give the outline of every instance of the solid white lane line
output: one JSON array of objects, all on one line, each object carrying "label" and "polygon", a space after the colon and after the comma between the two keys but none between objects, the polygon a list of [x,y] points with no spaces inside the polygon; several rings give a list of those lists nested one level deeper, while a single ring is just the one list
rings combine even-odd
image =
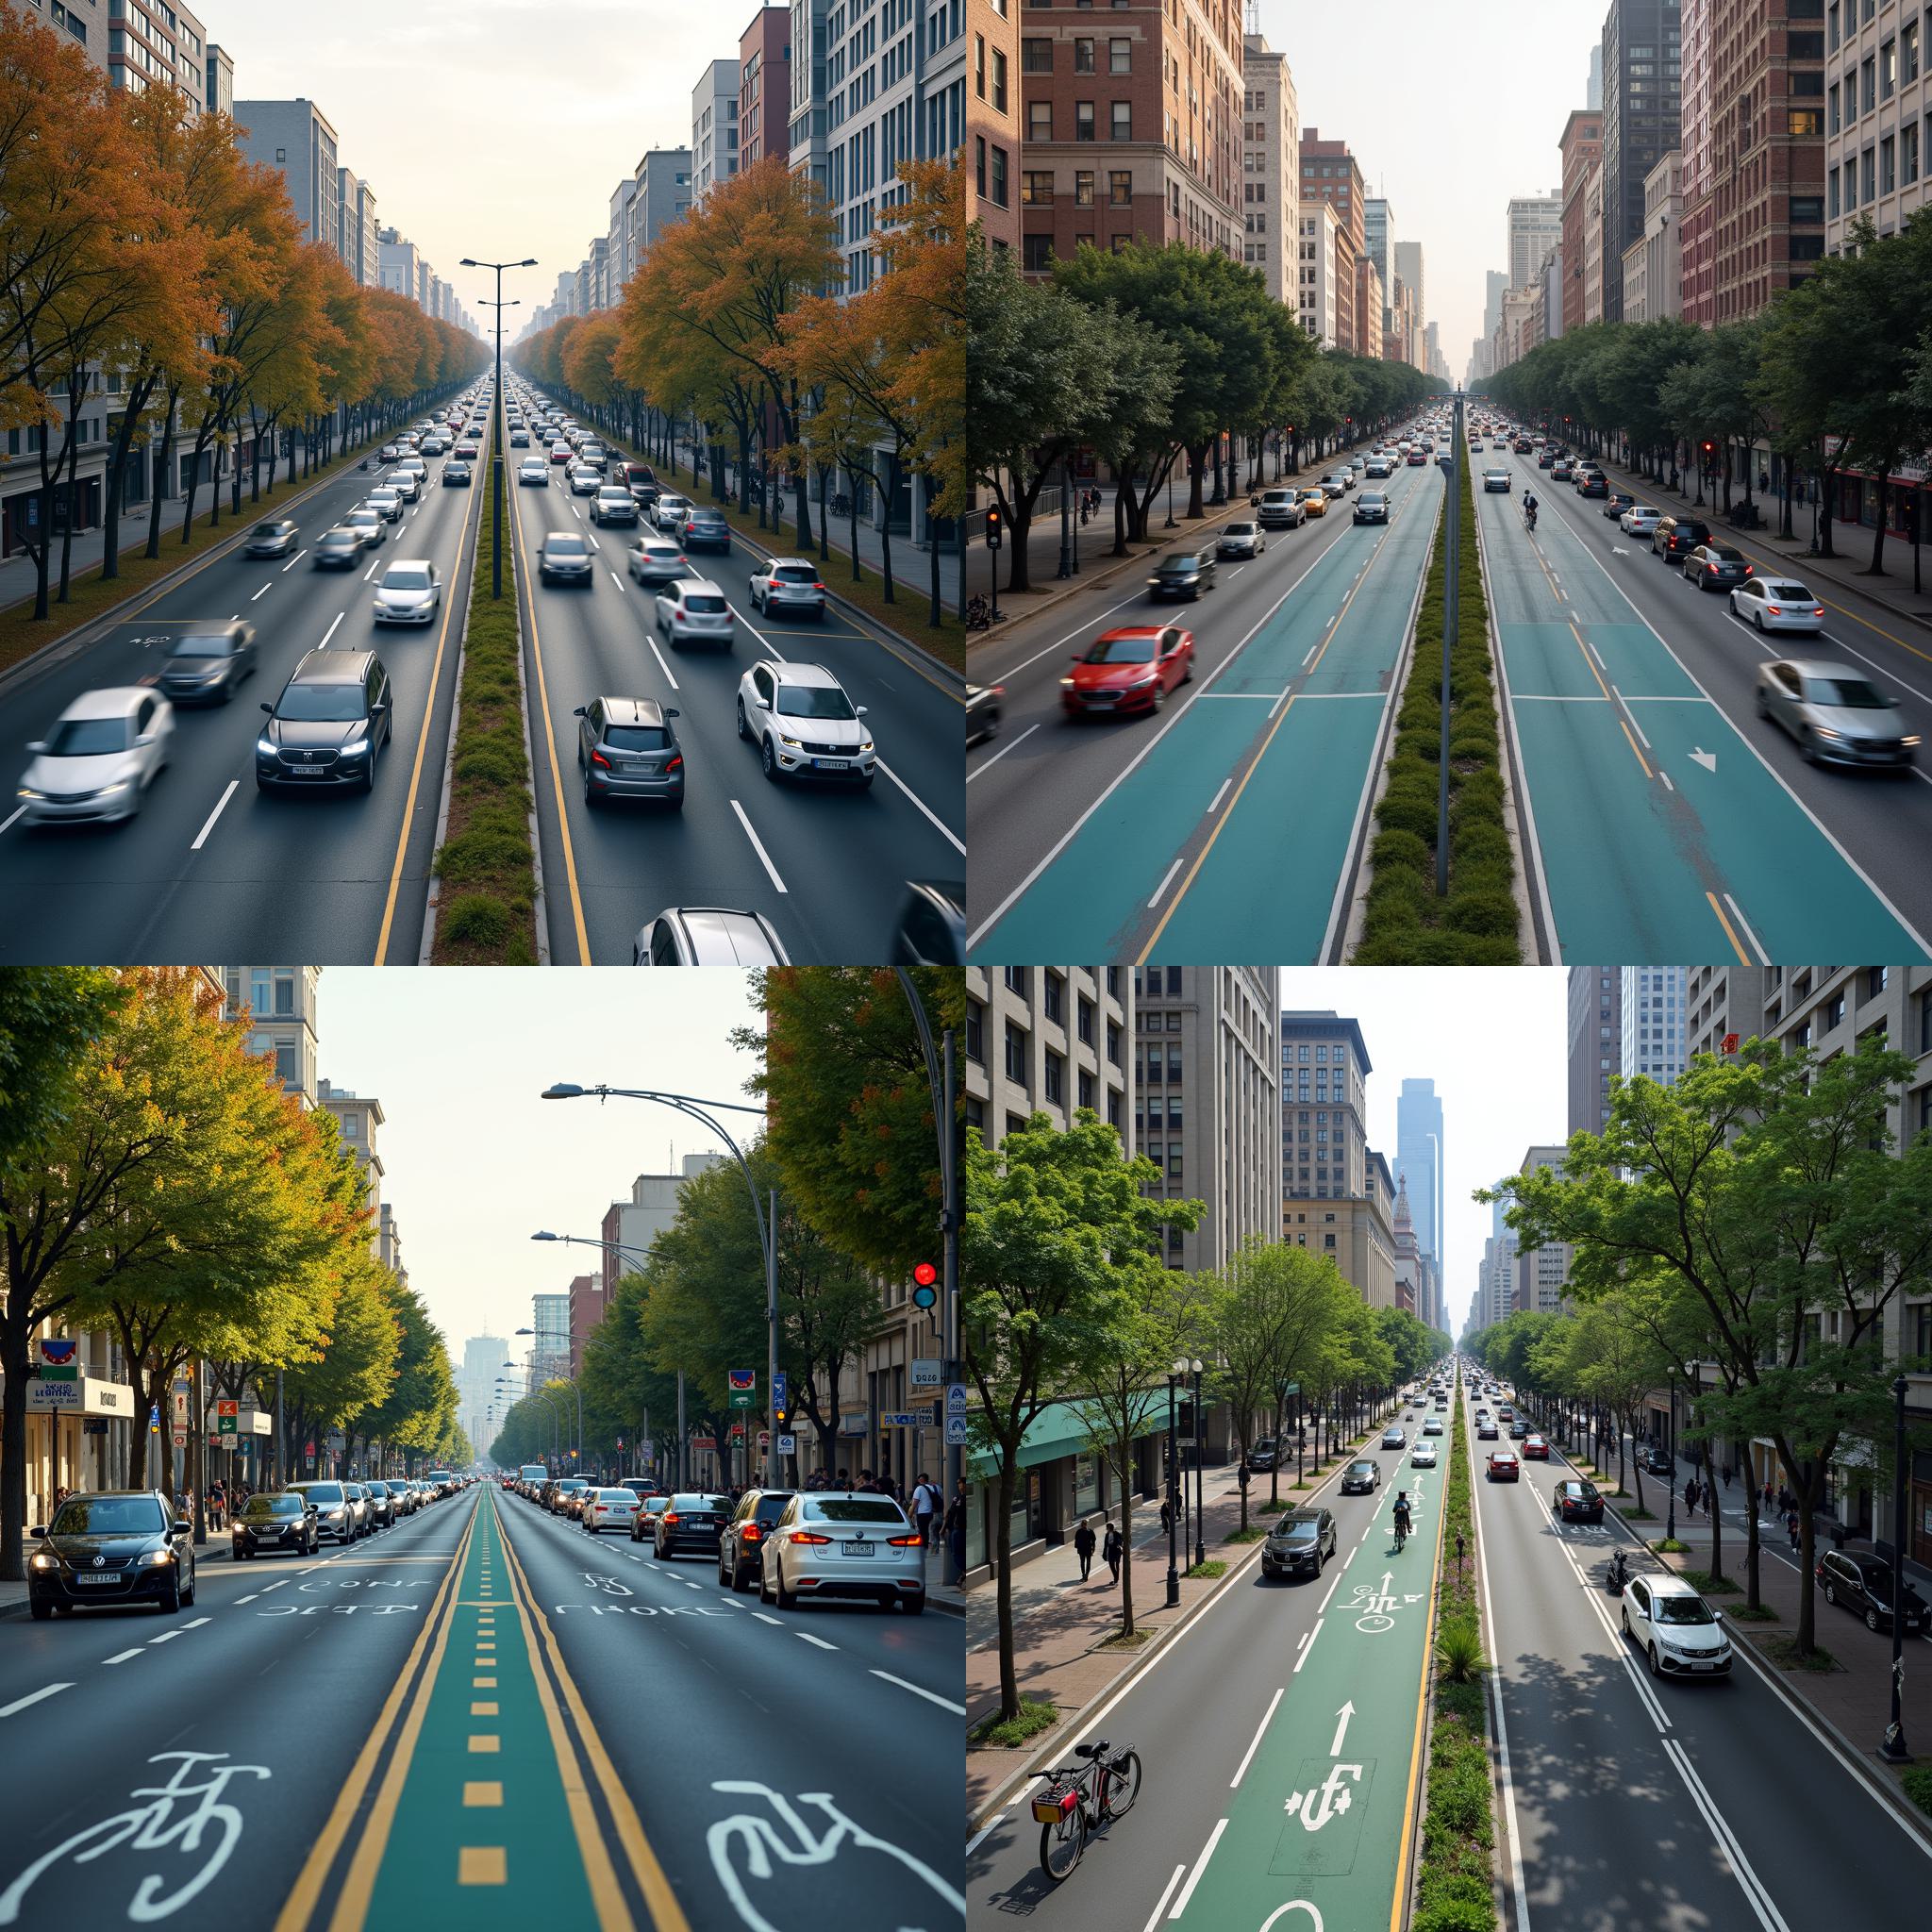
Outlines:
[{"label": "solid white lane line", "polygon": [[871,1674],[925,1699],[960,1717],[966,1714],[966,1706],[953,1701],[889,1672],[874,1668]]},{"label": "solid white lane line", "polygon": [[229,799],[238,788],[239,779],[230,781],[190,847],[194,851],[200,850]]},{"label": "solid white lane line", "polygon": [[122,1652],[103,1660],[104,1664],[118,1664],[143,1655],[142,1649],[138,1647]]},{"label": "solid white lane line", "polygon": [[805,1632],[800,1631],[792,1633],[801,1640],[823,1650],[835,1651],[839,1646]]},{"label": "solid white lane line", "polygon": [[735,798],[730,801],[731,806],[774,888],[779,893],[786,893],[788,889],[758,838],[740,802]]},{"label": "solid white lane line", "polygon": [[325,649],[346,613],[339,613],[328,628],[318,648]]},{"label": "solid white lane line", "polygon": [[876,767],[886,774],[941,833],[958,852],[963,858],[966,855],[965,845],[904,781],[900,779],[883,758],[875,758]]},{"label": "solid white lane line", "polygon": [[1278,1687],[1264,1714],[1230,1782],[1230,1789],[1238,1788],[1272,1720],[1285,1691],[1285,1687]]},{"label": "solid white lane line", "polygon": [[647,642],[658,663],[664,675],[674,691],[679,690],[677,681],[655,639],[647,631],[645,635]]},{"label": "solid white lane line", "polygon": [[1193,1893],[1222,1836],[1227,1827],[1228,1820],[1224,1817],[1217,1822],[1191,1874],[1169,1913],[1170,1922],[1183,1917]]},{"label": "solid white lane line", "polygon": [[1040,727],[1037,722],[1008,741],[1001,749],[966,775],[966,780],[969,784]]},{"label": "solid white lane line", "polygon": [[72,1683],[57,1682],[48,1685],[0,1708],[0,1718],[6,1718],[28,1707],[68,1688],[73,1688]]}]

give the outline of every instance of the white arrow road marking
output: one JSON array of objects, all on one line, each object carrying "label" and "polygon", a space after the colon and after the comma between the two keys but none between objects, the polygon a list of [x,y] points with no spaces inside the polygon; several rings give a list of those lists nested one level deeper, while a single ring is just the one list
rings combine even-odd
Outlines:
[{"label": "white arrow road marking", "polygon": [[1715,754],[1706,752],[1700,748],[1694,748],[1690,755],[1693,760],[1706,767],[1706,769],[1714,774],[1717,766],[1717,758]]},{"label": "white arrow road marking", "polygon": [[1334,1757],[1340,1756],[1350,1720],[1356,1709],[1352,1701],[1345,1702],[1337,1713],[1339,1722],[1331,1744],[1329,1756]]}]

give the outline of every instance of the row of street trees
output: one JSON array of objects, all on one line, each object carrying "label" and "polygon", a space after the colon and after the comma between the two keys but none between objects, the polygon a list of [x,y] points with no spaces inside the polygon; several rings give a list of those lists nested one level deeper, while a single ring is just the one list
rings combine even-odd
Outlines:
[{"label": "row of street trees", "polygon": [[[147,1464],[149,1407],[169,1410],[174,1381],[198,1360],[211,1363],[216,1393],[238,1398],[250,1388],[266,1409],[281,1371],[289,1431],[276,1460],[287,1471],[291,1447],[341,1430],[347,1449],[373,1442],[408,1458],[467,1457],[445,1346],[414,1294],[374,1253],[363,1179],[329,1112],[306,1109],[279,1085],[273,1059],[248,1053],[246,1014],[224,1018],[222,994],[201,974],[183,969],[8,968],[0,972],[0,1364],[4,1376],[4,1427],[0,1427],[0,1577],[20,1577],[25,1507],[26,1396],[34,1340],[44,1323],[71,1334],[107,1328],[121,1344],[136,1414],[125,1480],[134,1488],[168,1482]],[[199,1422],[190,1430],[190,1487],[201,1494]]]},{"label": "row of street trees", "polygon": [[[881,1283],[908,1281],[916,1263],[940,1258],[938,1126],[917,1023],[897,974],[878,968],[787,969],[752,974],[752,999],[763,1021],[733,1035],[762,1060],[748,1088],[768,1103],[767,1127],[746,1158],[761,1209],[769,1189],[777,1191],[778,1365],[787,1374],[799,1434],[815,1436],[822,1469],[855,1460],[839,1443],[841,1413],[864,1407],[863,1352],[907,1316]],[[620,1256],[625,1274],[585,1348],[581,1377],[586,1460],[608,1469],[620,1459],[617,1442],[673,1441],[681,1374],[688,1432],[718,1438],[747,1414],[728,1407],[727,1370],[756,1366],[762,1392],[767,1334],[763,1261],[751,1188],[733,1161],[685,1182],[675,1221],[643,1257]],[[557,1387],[514,1404],[489,1453],[505,1467],[545,1457],[559,1438],[554,1411],[575,1397]],[[910,974],[934,1033],[964,1024],[962,974],[922,967]]]},{"label": "row of street trees", "polygon": [[1224,438],[1246,444],[1250,488],[1259,482],[1263,446],[1273,443],[1279,470],[1374,433],[1411,409],[1435,385],[1413,366],[1318,347],[1291,308],[1274,300],[1259,271],[1216,252],[1141,242],[1113,253],[1084,245],[1044,278],[1024,276],[1009,251],[991,249],[975,233],[967,243],[965,286],[969,333],[967,448],[973,477],[991,490],[1010,533],[1009,589],[1028,588],[1027,537],[1042,486],[1060,477],[1063,464],[1091,452],[1117,475],[1115,555],[1146,539],[1148,511],[1180,461],[1187,462],[1190,519],[1203,515],[1206,476],[1213,470],[1217,497],[1240,488],[1239,459],[1222,475]]},{"label": "row of street trees", "polygon": [[[766,517],[765,477],[792,491],[798,547],[808,552],[814,542],[808,481],[844,476],[852,524],[852,572],[858,574],[858,508],[865,484],[890,508],[910,476],[925,478],[933,518],[956,518],[965,506],[963,192],[958,166],[924,160],[900,163],[901,197],[878,208],[868,285],[848,296],[836,220],[817,184],[771,157],[715,187],[689,214],[658,234],[615,306],[584,317],[567,316],[517,344],[514,366],[597,424],[675,464],[679,426],[694,425],[715,497],[723,498],[726,443],[735,450],[741,509]],[[894,602],[890,513],[881,533],[885,599]],[[930,548],[930,624],[940,623],[938,543]],[[771,502],[774,529],[783,523],[778,502]]]},{"label": "row of street trees", "polygon": [[[1757,314],[1707,330],[1678,320],[1592,324],[1541,345],[1488,380],[1486,390],[1520,418],[1538,417],[1599,451],[1621,437],[1641,473],[1674,486],[1680,472],[1695,474],[1701,500],[1705,449],[1717,460],[1724,510],[1731,510],[1734,479],[1750,504],[1759,450],[1769,450],[1792,475],[1822,482],[1819,548],[1831,557],[1836,477],[1849,470],[1877,479],[1877,512],[1869,572],[1881,571],[1890,480],[1903,465],[1923,460],[1932,439],[1932,215],[1920,209],[1897,234],[1879,240],[1864,216],[1852,226],[1845,253],[1822,259],[1794,290],[1780,292]],[[1781,494],[1780,535],[1792,536],[1792,491]]]},{"label": "row of street trees", "polygon": [[[1634,1438],[1650,1397],[1671,1381],[1694,1393],[1690,1441],[1724,1444],[1750,1478],[1745,1444],[1768,1449],[1800,1504],[1804,1591],[1796,1647],[1807,1656],[1814,1645],[1814,1520],[1831,1482],[1890,1482],[1893,1379],[1901,1367],[1932,1368],[1889,1352],[1886,1333],[1903,1303],[1932,1288],[1932,1132],[1899,1147],[1885,1122],[1918,1069],[1915,1059],[1869,1036],[1856,1052],[1825,1058],[1753,1041],[1732,1057],[1700,1056],[1670,1088],[1642,1077],[1617,1082],[1604,1133],[1573,1135],[1563,1165],[1512,1180],[1507,1218],[1523,1249],[1571,1242],[1573,1314],[1520,1314],[1470,1339],[1471,1352],[1523,1390],[1604,1408]],[[1747,1513],[1747,1601],[1760,1602],[1756,1511]],[[1712,1574],[1723,1575],[1720,1520],[1713,1515]]]},{"label": "row of street trees", "polygon": [[[1141,1478],[1138,1445],[1166,1429],[1172,1363],[1184,1357],[1205,1362],[1204,1401],[1226,1404],[1241,1457],[1264,1435],[1281,1436],[1290,1409],[1321,1418],[1348,1389],[1386,1391],[1421,1374],[1449,1345],[1405,1309],[1369,1307],[1325,1255],[1255,1237],[1221,1270],[1189,1273],[1165,1267],[1163,1228],[1198,1226],[1202,1202],[1158,1198],[1160,1170],[1146,1157],[1126,1160],[1117,1130],[1083,1108],[1064,1132],[1041,1112],[991,1147],[969,1128],[961,1265],[968,1374],[978,1394],[977,1446],[993,1457],[993,1551],[1004,1721],[1021,1714],[1013,1636],[1010,1527],[1027,1432],[1055,1402],[1067,1402],[1110,1475],[1124,1538],[1131,1545],[1132,1505]],[[1130,1637],[1136,1624],[1131,1563],[1122,1569],[1122,1631]]]},{"label": "row of street trees", "polygon": [[[0,429],[25,430],[40,458],[38,524],[23,534],[37,565],[35,618],[48,616],[57,491],[76,485],[82,425],[107,416],[104,576],[118,575],[121,482],[133,453],[158,451],[160,475],[171,473],[177,438],[194,457],[182,506],[180,541],[189,542],[199,483],[210,454],[253,444],[252,490],[258,499],[264,450],[273,488],[283,436],[299,437],[305,463],[329,458],[338,428],[349,438],[377,433],[484,367],[483,344],[394,291],[358,286],[329,244],[305,242],[280,172],[245,160],[232,121],[218,112],[192,117],[184,95],[167,85],[117,90],[71,38],[20,8],[0,8]],[[69,595],[73,515],[61,534],[58,597]],[[151,519],[146,555],[159,556],[159,512]],[[231,475],[231,510],[241,513],[240,467]]]}]

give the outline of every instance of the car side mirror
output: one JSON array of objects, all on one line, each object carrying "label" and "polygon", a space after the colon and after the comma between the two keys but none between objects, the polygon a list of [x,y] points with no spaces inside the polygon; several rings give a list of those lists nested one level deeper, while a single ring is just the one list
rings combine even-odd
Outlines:
[{"label": "car side mirror", "polygon": [[378,716],[387,712],[391,708],[390,702],[386,700],[379,700],[370,707],[372,716]]},{"label": "car side mirror", "polygon": [[184,1536],[192,1534],[192,1525],[191,1522],[186,1520],[176,1520],[174,1525],[173,1534],[179,1536]]},{"label": "car side mirror", "polygon": [[142,732],[137,736],[136,742],[137,748],[151,745],[154,741],[154,734],[150,732]]},{"label": "car side mirror", "polygon": [[43,1538],[46,1534],[45,1525],[33,1525],[29,1531],[30,1537],[37,1539]]},{"label": "car side mirror", "polygon": [[587,708],[583,707],[577,707],[573,709],[572,714],[580,718],[585,716]]},{"label": "car side mirror", "polygon": [[674,708],[665,710],[663,715],[667,718],[675,718],[680,716],[681,712],[677,709]]},{"label": "car side mirror", "polygon": [[260,704],[259,708],[265,713],[273,715],[274,708],[271,703],[265,701]]},{"label": "car side mirror", "polygon": [[869,708],[864,706],[859,706],[855,708],[855,715],[861,718],[867,714]]},{"label": "car side mirror", "polygon": [[44,753],[47,747],[44,741],[33,741],[26,743],[25,750],[31,756],[37,756]]}]

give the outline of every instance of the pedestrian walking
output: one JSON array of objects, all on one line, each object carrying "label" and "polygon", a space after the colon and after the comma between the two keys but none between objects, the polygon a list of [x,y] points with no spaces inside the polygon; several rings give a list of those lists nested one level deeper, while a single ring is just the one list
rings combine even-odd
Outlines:
[{"label": "pedestrian walking", "polygon": [[1102,1556],[1108,1565],[1110,1574],[1110,1581],[1117,1586],[1119,1582],[1121,1563],[1124,1552],[1124,1543],[1117,1527],[1109,1521],[1102,1549]]},{"label": "pedestrian walking", "polygon": [[911,1514],[924,1549],[933,1545],[933,1525],[942,1505],[942,1496],[936,1480],[922,1474],[911,1495]]},{"label": "pedestrian walking", "polygon": [[1080,1569],[1080,1580],[1084,1583],[1090,1579],[1091,1563],[1097,1541],[1091,1524],[1083,1519],[1077,1527],[1073,1540]]},{"label": "pedestrian walking", "polygon": [[1790,1550],[1795,1553],[1801,1548],[1799,1513],[1794,1507],[1787,1510],[1785,1522]]},{"label": "pedestrian walking", "polygon": [[1734,1468],[1727,1460],[1722,1470],[1723,1479],[1726,1490],[1733,1486]]},{"label": "pedestrian walking", "polygon": [[1162,1536],[1171,1536],[1173,1521],[1173,1507],[1170,1494],[1163,1494],[1160,1504],[1160,1522]]},{"label": "pedestrian walking", "polygon": [[210,1524],[215,1533],[219,1534],[223,1528],[227,1501],[225,1485],[219,1477],[209,1484],[208,1494]]},{"label": "pedestrian walking", "polygon": [[955,1572],[962,1577],[965,1570],[965,1553],[967,1512],[967,1499],[965,1480],[963,1476],[957,1481],[954,1494],[948,1505],[941,1531],[946,1536]]}]

